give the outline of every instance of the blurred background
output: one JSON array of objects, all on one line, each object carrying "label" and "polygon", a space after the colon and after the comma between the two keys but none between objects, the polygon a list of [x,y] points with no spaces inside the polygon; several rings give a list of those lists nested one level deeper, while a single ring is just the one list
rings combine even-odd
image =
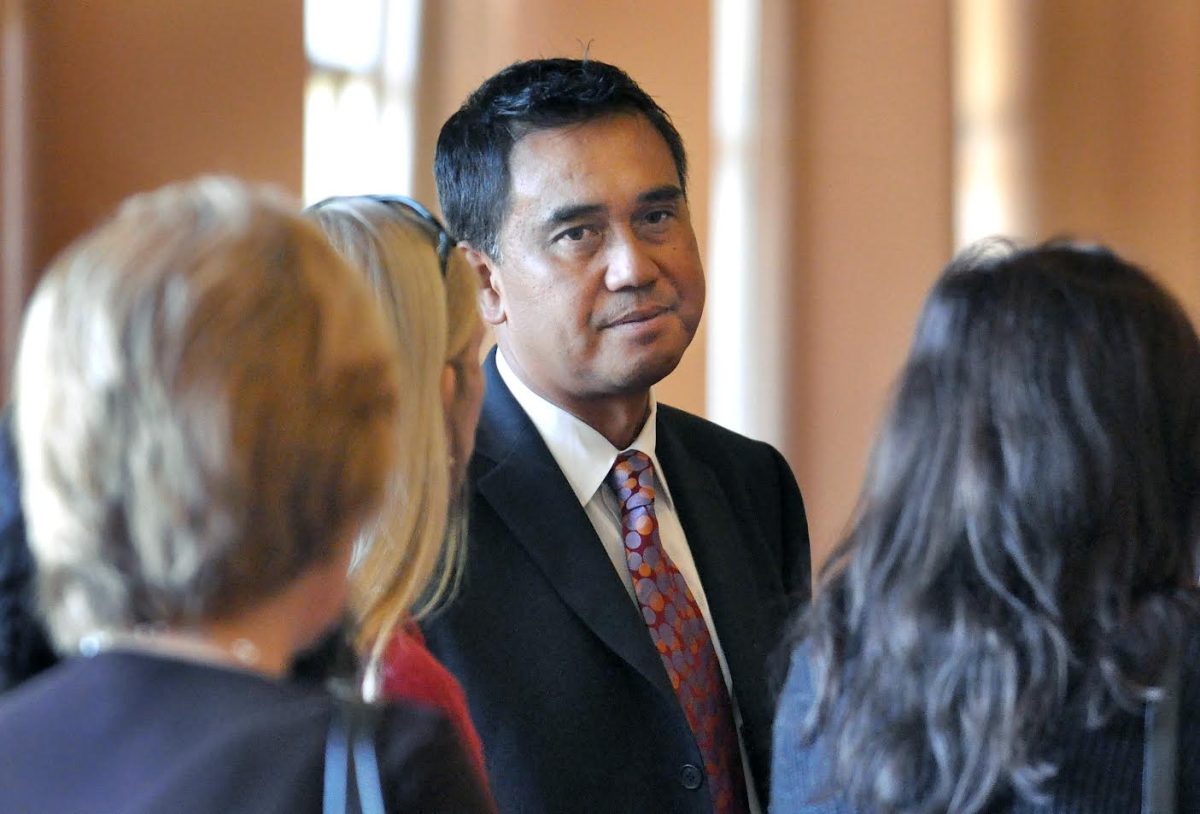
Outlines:
[{"label": "blurred background", "polygon": [[590,56],[622,66],[671,113],[687,144],[693,169],[689,197],[709,276],[709,301],[702,331],[678,370],[658,390],[661,399],[777,445],[790,461],[808,502],[815,560],[823,559],[850,515],[874,431],[925,291],[957,246],[996,233],[1032,240],[1064,235],[1103,241],[1148,267],[1200,318],[1200,3],[1189,0],[512,0],[4,0],[0,39],[0,386],[4,391],[25,298],[50,258],[130,193],[206,172],[226,172],[279,185],[308,203],[332,193],[401,192],[435,203],[430,161],[439,125],[481,80],[514,60],[545,56]]}]

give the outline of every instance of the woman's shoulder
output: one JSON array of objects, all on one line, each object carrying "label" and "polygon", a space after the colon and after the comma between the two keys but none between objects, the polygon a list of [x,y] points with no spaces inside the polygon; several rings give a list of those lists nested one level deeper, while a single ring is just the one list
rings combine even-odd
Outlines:
[{"label": "woman's shoulder", "polygon": [[384,699],[430,705],[445,714],[452,722],[466,747],[480,778],[485,778],[486,772],[481,739],[473,725],[464,691],[456,679],[427,648],[417,625],[410,625],[395,635],[385,652],[380,669],[381,694]]},{"label": "woman's shoulder", "polygon": [[433,705],[449,712],[448,703],[462,697],[463,693],[457,681],[426,647],[423,637],[415,624],[396,632],[385,651],[380,666],[382,695],[389,699],[401,699]]},{"label": "woman's shoulder", "polygon": [[[339,700],[321,687],[276,681],[248,673],[126,653],[110,653],[90,659],[72,659],[15,691],[0,703],[0,777],[30,799],[54,800],[73,789],[102,788],[137,765],[144,774],[162,779],[153,791],[158,810],[194,811],[319,810],[323,766],[331,722],[338,709]],[[375,744],[383,793],[390,812],[421,810],[483,812],[492,810],[453,728],[444,715],[429,707],[400,702],[383,704],[376,709]],[[41,766],[60,763],[54,788],[40,784]],[[228,800],[229,789],[246,788],[246,778],[253,778],[252,793]],[[188,806],[175,806],[186,797]]]},{"label": "woman's shoulder", "polygon": [[792,723],[798,724],[806,717],[813,702],[813,671],[811,659],[811,645],[806,641],[801,641],[794,646],[790,656],[787,676],[778,700],[776,730],[780,729],[782,723],[784,730],[790,730]]},{"label": "woman's shoulder", "polygon": [[814,678],[811,646],[802,640],[792,651],[787,679],[780,695],[775,719],[771,789],[771,811],[801,814],[843,814],[852,810],[832,786],[832,764],[826,740],[819,731],[809,735],[805,729],[815,701]]}]

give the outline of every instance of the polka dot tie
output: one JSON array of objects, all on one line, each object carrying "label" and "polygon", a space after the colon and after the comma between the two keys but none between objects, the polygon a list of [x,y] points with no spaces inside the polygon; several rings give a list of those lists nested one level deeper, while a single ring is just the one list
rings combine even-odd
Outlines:
[{"label": "polka dot tie", "polygon": [[730,701],[713,643],[692,591],[661,545],[654,505],[654,470],[651,460],[643,453],[632,449],[618,455],[608,480],[620,503],[622,531],[627,563],[639,608],[704,759],[710,790],[716,814],[740,814],[747,811],[745,783]]}]

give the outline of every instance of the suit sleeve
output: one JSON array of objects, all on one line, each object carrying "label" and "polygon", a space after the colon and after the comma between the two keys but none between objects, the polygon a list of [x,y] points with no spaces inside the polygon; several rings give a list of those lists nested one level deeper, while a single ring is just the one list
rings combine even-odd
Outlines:
[{"label": "suit sleeve", "polygon": [[780,558],[784,583],[793,607],[805,606],[811,598],[812,582],[810,544],[805,507],[801,493],[791,469],[781,454],[775,449],[771,448],[777,474],[780,508]]}]

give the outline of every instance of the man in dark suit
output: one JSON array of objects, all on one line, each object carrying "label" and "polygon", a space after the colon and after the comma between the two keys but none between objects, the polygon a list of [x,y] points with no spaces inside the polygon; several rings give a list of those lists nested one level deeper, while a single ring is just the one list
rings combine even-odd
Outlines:
[{"label": "man in dark suit", "polygon": [[487,391],[471,471],[470,536],[466,575],[457,598],[425,627],[429,645],[462,682],[484,745],[493,791],[504,812],[765,812],[773,706],[765,666],[792,609],[809,596],[808,536],[801,497],[787,464],[774,449],[657,402],[650,388],[675,368],[696,331],[704,303],[704,279],[686,198],[686,159],[681,139],[665,112],[621,70],[600,62],[556,59],[516,63],[485,82],[444,125],[437,145],[436,172],[441,205],[480,279],[480,306],[500,346],[486,361]]}]

